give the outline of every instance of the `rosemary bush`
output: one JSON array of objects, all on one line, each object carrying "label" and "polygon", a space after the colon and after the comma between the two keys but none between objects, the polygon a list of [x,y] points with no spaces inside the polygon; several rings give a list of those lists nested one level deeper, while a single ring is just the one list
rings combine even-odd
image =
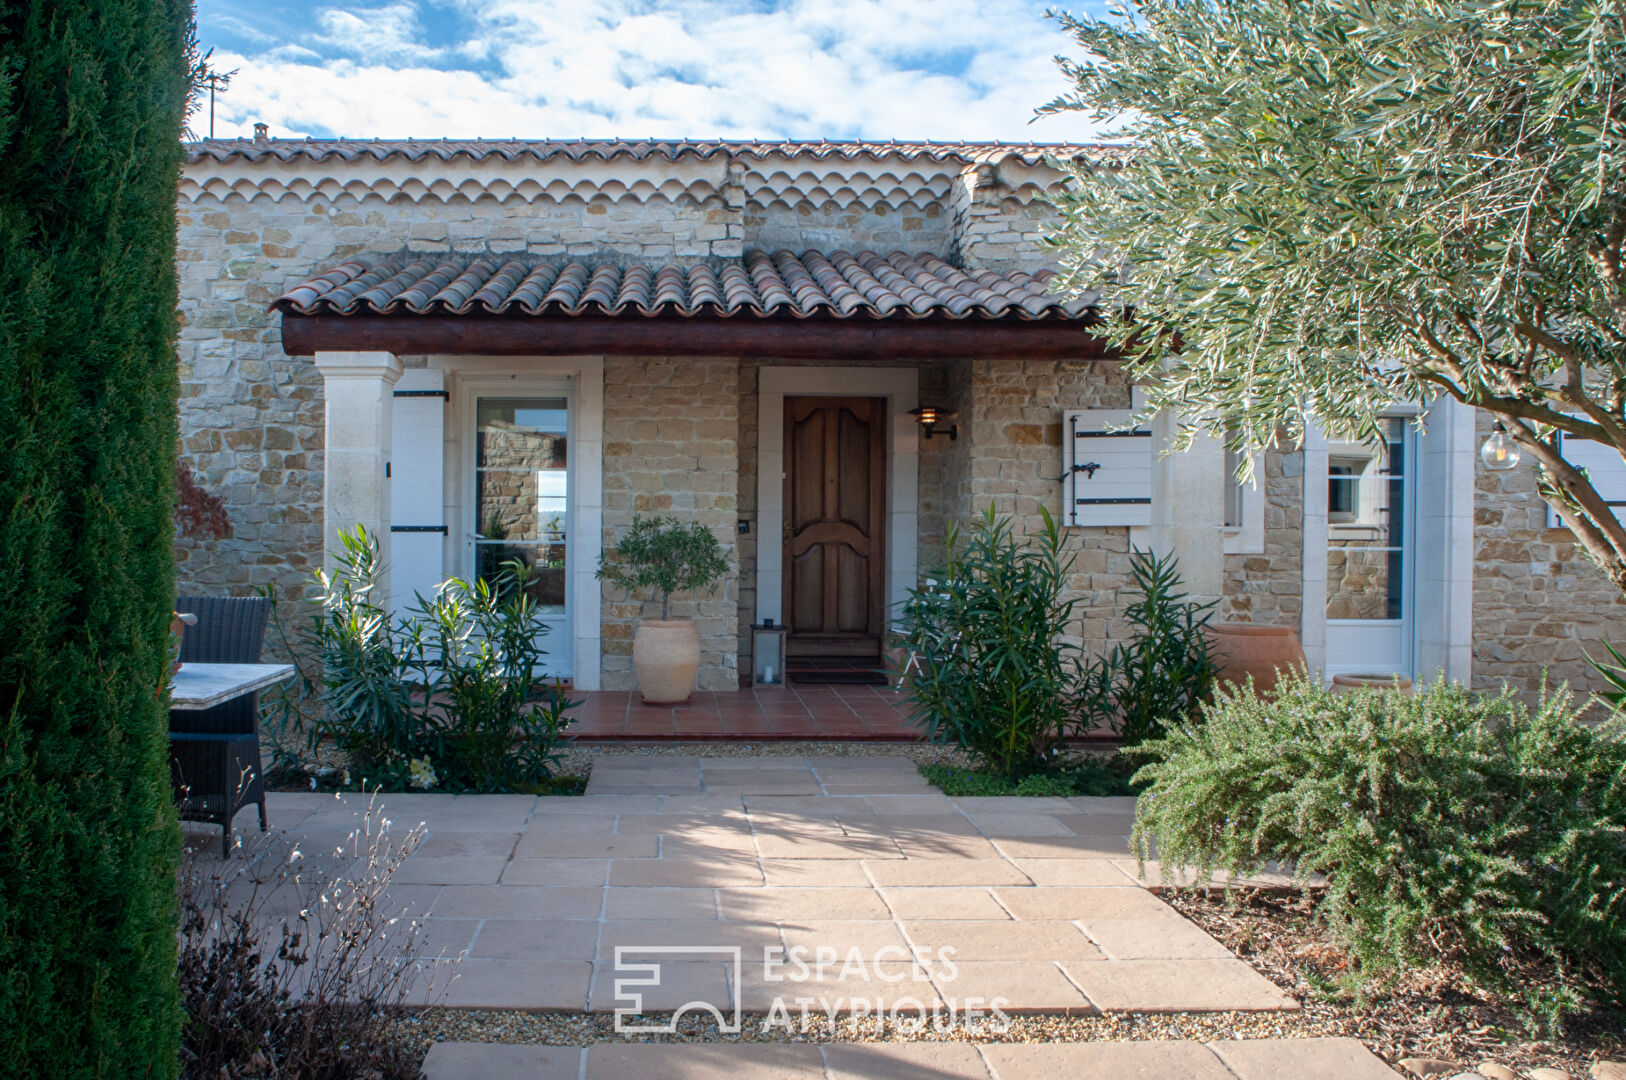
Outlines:
[{"label": "rosemary bush", "polygon": [[934,742],[953,743],[976,755],[992,771],[1014,780],[1041,768],[1059,742],[1077,726],[1078,645],[1063,638],[1078,600],[1062,598],[1075,557],[1062,555],[1063,532],[1046,511],[1040,531],[1020,542],[1007,519],[996,517],[991,507],[963,540],[951,525],[947,538],[948,560],[929,587],[910,590],[900,621],[901,639],[914,656],[908,684],[915,718]]},{"label": "rosemary bush", "polygon": [[1301,878],[1324,873],[1329,884],[1321,911],[1333,936],[1350,950],[1362,979],[1381,980],[1399,970],[1442,960],[1458,964],[1472,980],[1491,988],[1513,989],[1516,964],[1535,957],[1556,965],[1560,983],[1531,1004],[1558,1013],[1583,992],[1616,1003],[1626,1002],[1626,744],[1620,724],[1583,725],[1567,691],[1545,693],[1537,708],[1528,708],[1509,692],[1485,697],[1441,680],[1413,696],[1378,690],[1336,696],[1299,673],[1278,684],[1272,701],[1260,700],[1249,687],[1218,694],[1201,724],[1185,722],[1133,752],[1149,760],[1136,776],[1147,783],[1134,832],[1143,859],[1154,843],[1164,865],[1245,873],[1270,860],[1290,865]]}]

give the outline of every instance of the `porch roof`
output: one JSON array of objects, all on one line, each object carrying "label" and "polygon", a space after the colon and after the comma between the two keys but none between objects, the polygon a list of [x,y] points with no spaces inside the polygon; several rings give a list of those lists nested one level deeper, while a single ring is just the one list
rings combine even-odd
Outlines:
[{"label": "porch roof", "polygon": [[914,357],[1008,355],[1093,357],[1103,354],[1089,328],[1100,323],[1093,295],[1067,299],[1049,292],[1054,273],[965,271],[932,254],[752,251],[737,261],[657,266],[517,257],[459,261],[441,256],[386,256],[349,260],[291,289],[270,305],[282,313],[284,350],[294,356],[329,349],[385,349],[398,352],[461,352],[538,355],[619,351],[673,355],[771,355],[795,357]]}]

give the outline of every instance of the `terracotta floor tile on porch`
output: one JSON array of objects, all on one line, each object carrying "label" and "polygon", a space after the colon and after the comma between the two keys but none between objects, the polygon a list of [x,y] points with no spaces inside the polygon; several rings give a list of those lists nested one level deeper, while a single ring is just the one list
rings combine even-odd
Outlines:
[{"label": "terracotta floor tile on porch", "polygon": [[906,697],[886,687],[841,685],[740,690],[734,693],[696,692],[687,704],[672,706],[645,705],[635,691],[599,691],[575,693],[584,703],[570,714],[576,720],[569,732],[581,740],[723,740],[912,741],[920,739],[920,729],[910,722]]}]

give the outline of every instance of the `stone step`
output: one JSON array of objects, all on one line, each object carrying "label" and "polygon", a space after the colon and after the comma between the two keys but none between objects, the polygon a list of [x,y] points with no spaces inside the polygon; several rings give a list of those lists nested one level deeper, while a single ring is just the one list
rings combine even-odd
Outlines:
[{"label": "stone step", "polygon": [[1164,1080],[1400,1080],[1400,1076],[1356,1039],[1308,1038],[1199,1043],[1192,1041],[1033,1044],[941,1042],[873,1043],[662,1043],[606,1042],[585,1048],[477,1043],[440,1043],[432,1047],[424,1063],[423,1080],[621,1080],[643,1077],[671,1080],[1040,1080],[1064,1076]]}]

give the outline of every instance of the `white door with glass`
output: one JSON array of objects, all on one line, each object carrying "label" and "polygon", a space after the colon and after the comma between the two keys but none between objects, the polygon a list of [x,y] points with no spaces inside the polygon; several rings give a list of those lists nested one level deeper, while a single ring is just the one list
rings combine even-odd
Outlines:
[{"label": "white door with glass", "polygon": [[557,396],[493,396],[476,398],[473,482],[473,517],[469,538],[474,574],[482,580],[494,581],[505,562],[520,560],[531,573],[527,588],[550,631],[543,640],[545,674],[567,678],[572,674],[572,648],[569,619],[570,453],[570,398],[562,393]]},{"label": "white door with glass", "polygon": [[1415,564],[1415,431],[1406,419],[1386,417],[1379,422],[1382,438],[1378,443],[1330,443],[1327,458],[1326,643],[1325,674],[1372,673],[1414,676],[1413,611]]}]

